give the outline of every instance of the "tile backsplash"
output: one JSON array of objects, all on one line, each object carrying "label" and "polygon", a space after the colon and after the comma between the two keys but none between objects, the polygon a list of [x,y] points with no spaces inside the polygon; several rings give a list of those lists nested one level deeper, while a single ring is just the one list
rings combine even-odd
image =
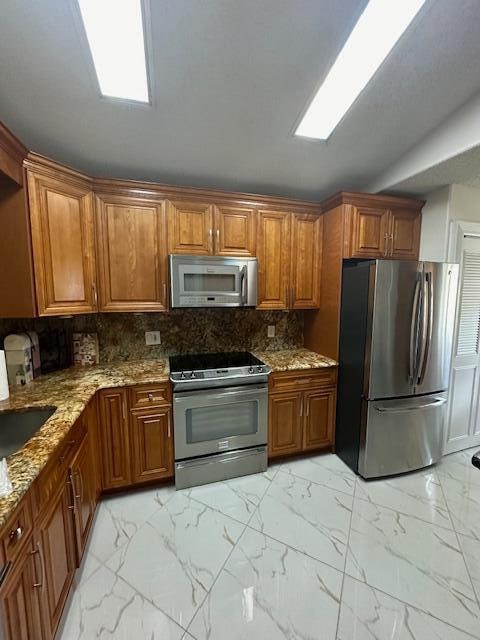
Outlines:
[{"label": "tile backsplash", "polygon": [[[66,330],[70,340],[73,332],[94,332],[98,333],[100,362],[108,362],[131,359],[152,359],[160,356],[200,351],[253,350],[274,350],[303,347],[303,312],[259,311],[248,309],[189,309],[162,313],[140,314],[126,313],[82,315],[70,318],[0,319],[0,348],[3,348],[3,338],[10,333],[32,330],[40,332],[47,330]],[[161,345],[145,346],[145,331],[161,331]],[[276,336],[272,339],[267,337],[267,325],[276,325]]]}]

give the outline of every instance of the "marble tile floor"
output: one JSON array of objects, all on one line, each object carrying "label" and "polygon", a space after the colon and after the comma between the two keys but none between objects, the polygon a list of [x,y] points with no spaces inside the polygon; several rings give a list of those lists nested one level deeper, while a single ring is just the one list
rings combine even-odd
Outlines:
[{"label": "marble tile floor", "polygon": [[88,548],[58,635],[58,640],[279,640],[466,640],[480,637],[480,471],[470,465],[471,450],[446,456],[438,466],[395,478],[365,482],[350,471],[335,455],[327,454],[273,464],[266,473],[176,492],[173,487],[163,487],[106,499],[100,503]]}]

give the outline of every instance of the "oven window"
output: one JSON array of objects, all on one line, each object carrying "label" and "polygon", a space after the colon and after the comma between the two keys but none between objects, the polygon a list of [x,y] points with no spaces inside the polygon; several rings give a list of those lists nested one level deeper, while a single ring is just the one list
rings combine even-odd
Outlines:
[{"label": "oven window", "polygon": [[253,400],[248,402],[233,403],[186,409],[186,436],[188,444],[210,441],[235,436],[242,436],[256,434],[258,427],[258,406],[257,401]]},{"label": "oven window", "polygon": [[236,293],[236,281],[235,274],[212,274],[190,273],[184,273],[184,292],[191,292],[205,293],[218,292],[227,292]]}]

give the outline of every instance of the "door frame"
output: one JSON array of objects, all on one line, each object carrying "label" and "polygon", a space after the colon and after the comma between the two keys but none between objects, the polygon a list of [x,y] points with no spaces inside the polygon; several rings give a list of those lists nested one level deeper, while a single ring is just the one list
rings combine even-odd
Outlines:
[{"label": "door frame", "polygon": [[480,433],[477,435],[471,434],[471,430],[478,418],[480,396],[479,391],[479,381],[480,367],[475,376],[473,395],[470,410],[468,424],[468,434],[461,438],[457,438],[449,442],[448,437],[451,421],[453,405],[453,387],[455,380],[455,371],[465,369],[464,365],[455,368],[454,362],[458,333],[459,308],[461,300],[463,239],[465,235],[478,236],[480,239],[480,222],[475,222],[463,220],[450,221],[447,250],[447,261],[459,263],[459,275],[455,314],[454,334],[452,344],[451,362],[449,380],[449,387],[444,434],[443,454],[445,455],[468,448],[480,445]]}]

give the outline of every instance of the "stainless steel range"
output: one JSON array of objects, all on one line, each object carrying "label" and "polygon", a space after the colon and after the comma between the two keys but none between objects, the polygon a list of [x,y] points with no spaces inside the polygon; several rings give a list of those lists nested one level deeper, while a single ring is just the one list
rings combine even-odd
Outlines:
[{"label": "stainless steel range", "polygon": [[199,485],[244,475],[265,471],[267,467],[268,395],[268,377],[271,371],[269,367],[248,352],[185,355],[170,357],[170,379],[173,384],[173,404],[175,440],[175,476],[177,489]]}]

